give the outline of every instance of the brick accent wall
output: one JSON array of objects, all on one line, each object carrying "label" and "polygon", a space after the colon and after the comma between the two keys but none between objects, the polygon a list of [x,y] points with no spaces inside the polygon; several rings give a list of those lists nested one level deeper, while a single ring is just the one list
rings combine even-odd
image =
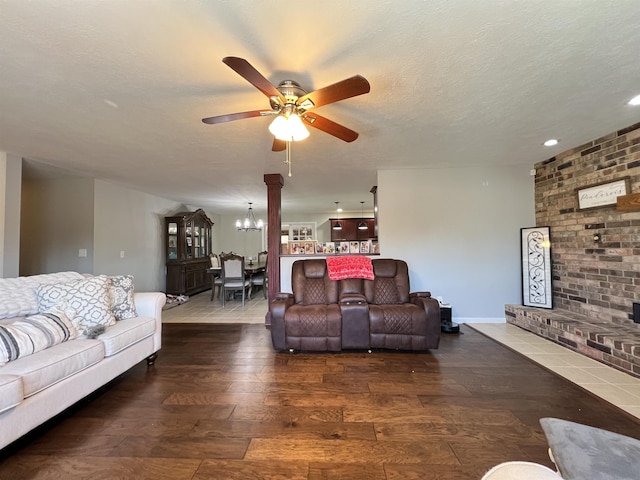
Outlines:
[{"label": "brick accent wall", "polygon": [[[624,212],[616,210],[615,205],[585,210],[579,210],[576,189],[629,177],[630,193],[640,193],[640,123],[615,132],[536,164],[535,189],[536,226],[551,226],[551,236],[553,271],[553,294],[554,308],[611,323],[628,325],[632,320],[632,303],[640,301],[640,212]],[[601,242],[594,242],[593,233],[601,234]]]},{"label": "brick accent wall", "polygon": [[[583,210],[578,207],[577,188],[628,178],[631,193],[640,193],[640,123],[562,153],[536,165],[535,190],[536,226],[549,226],[551,234],[553,297],[553,310],[513,305],[505,305],[506,322],[516,325],[594,359],[640,378],[640,325],[632,321],[632,304],[640,301],[640,212],[617,211],[615,205]],[[594,242],[594,233],[600,234],[601,241]]]}]

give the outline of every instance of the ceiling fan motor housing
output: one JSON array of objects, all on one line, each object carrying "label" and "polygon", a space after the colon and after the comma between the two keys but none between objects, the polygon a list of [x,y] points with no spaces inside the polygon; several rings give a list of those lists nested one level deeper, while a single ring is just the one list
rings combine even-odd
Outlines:
[{"label": "ceiling fan motor housing", "polygon": [[[286,104],[290,104],[295,105],[299,97],[307,94],[307,92],[296,82],[292,80],[284,80],[278,84],[277,90],[282,94],[286,101]],[[284,106],[278,97],[270,97],[270,103],[273,110],[280,111]]]}]

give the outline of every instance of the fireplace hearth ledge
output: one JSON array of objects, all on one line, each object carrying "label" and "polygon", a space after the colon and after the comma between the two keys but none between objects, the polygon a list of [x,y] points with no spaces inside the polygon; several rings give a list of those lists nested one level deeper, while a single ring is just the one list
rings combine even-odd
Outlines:
[{"label": "fireplace hearth ledge", "polygon": [[613,323],[592,318],[569,311],[558,309],[551,310],[517,305],[505,305],[505,316],[507,323],[514,325],[554,342],[564,347],[598,361],[640,379],[640,324],[636,324],[629,320],[628,325]]}]

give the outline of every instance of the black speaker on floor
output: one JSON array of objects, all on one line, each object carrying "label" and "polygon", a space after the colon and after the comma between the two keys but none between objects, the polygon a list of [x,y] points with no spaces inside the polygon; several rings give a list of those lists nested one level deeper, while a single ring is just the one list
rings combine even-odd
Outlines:
[{"label": "black speaker on floor", "polygon": [[459,324],[452,322],[452,309],[450,306],[446,307],[440,306],[441,332],[446,333],[459,333]]}]

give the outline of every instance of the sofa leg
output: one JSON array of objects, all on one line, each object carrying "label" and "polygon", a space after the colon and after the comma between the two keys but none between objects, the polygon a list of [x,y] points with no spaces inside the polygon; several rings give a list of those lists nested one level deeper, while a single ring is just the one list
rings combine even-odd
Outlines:
[{"label": "sofa leg", "polygon": [[147,365],[150,366],[154,364],[158,356],[158,354],[157,352],[147,357]]}]

